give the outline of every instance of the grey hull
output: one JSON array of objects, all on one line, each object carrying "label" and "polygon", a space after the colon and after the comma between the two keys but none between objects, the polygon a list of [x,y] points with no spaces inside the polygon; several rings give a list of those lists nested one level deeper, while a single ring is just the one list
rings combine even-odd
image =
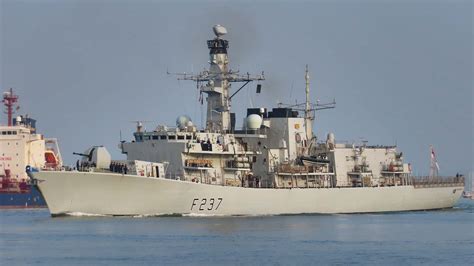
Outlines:
[{"label": "grey hull", "polygon": [[127,175],[83,172],[51,172],[34,173],[37,184],[46,201],[52,215],[73,214],[78,213],[104,215],[165,215],[169,214],[212,215],[269,215],[315,213],[325,214],[340,213],[367,213],[437,209],[453,207],[461,196],[463,190],[462,186],[419,188],[408,186],[353,188],[287,189],[262,189],[209,185],[183,181]]}]

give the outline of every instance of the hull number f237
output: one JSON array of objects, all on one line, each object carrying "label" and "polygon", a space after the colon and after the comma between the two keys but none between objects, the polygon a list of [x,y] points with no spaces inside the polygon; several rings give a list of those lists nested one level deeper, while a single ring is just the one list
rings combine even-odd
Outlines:
[{"label": "hull number f237", "polygon": [[218,209],[221,204],[223,200],[223,198],[194,198],[192,203],[191,206],[191,210],[206,211],[213,211],[218,210]]}]

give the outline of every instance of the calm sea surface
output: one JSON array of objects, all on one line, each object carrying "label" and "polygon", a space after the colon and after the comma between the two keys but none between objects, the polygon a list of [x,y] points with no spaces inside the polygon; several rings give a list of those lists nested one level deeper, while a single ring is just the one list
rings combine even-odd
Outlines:
[{"label": "calm sea surface", "polygon": [[384,264],[417,264],[474,265],[474,201],[462,199],[455,208],[450,210],[379,214],[335,215],[313,215],[258,217],[150,217],[146,218],[78,217],[51,218],[46,209],[26,210],[0,210],[0,265],[36,264],[53,265],[132,265],[155,264],[246,264],[296,265],[331,264]]}]

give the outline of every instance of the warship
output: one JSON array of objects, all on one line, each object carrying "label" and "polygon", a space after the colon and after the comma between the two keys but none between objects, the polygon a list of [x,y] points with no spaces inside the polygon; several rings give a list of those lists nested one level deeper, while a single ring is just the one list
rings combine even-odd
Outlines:
[{"label": "warship", "polygon": [[[322,109],[334,107],[335,102],[327,104],[310,103],[310,80],[308,67],[305,74],[306,88],[306,99],[302,104],[282,105],[269,109],[264,107],[248,108],[242,128],[236,128],[236,114],[231,112],[231,102],[234,96],[252,81],[258,82],[265,79],[263,72],[259,75],[242,74],[231,69],[228,55],[229,43],[224,37],[228,30],[217,24],[213,29],[215,37],[207,41],[209,52],[209,68],[197,74],[178,74],[178,79],[194,81],[201,94],[206,94],[207,110],[205,127],[199,130],[187,115],[177,117],[176,126],[158,125],[153,131],[147,131],[139,121],[132,141],[120,141],[119,147],[128,160],[113,160],[105,147],[95,146],[80,154],[82,158],[74,171],[41,171],[29,173],[33,181],[44,196],[52,216],[86,214],[119,216],[154,215],[256,215],[364,213],[424,210],[450,208],[459,200],[463,191],[463,177],[415,177],[411,175],[411,166],[404,161],[402,153],[394,146],[343,143],[337,142],[334,134],[330,132],[325,140],[318,140],[313,131],[315,112]],[[231,94],[232,83],[242,85]],[[256,93],[262,90],[261,84],[257,84]]]},{"label": "warship", "polygon": [[36,120],[26,115],[21,115],[13,118],[14,112],[19,109],[18,103],[19,98],[11,89],[3,93],[2,103],[5,105],[8,122],[7,125],[0,125],[0,208],[25,208],[46,207],[46,203],[37,188],[29,184],[29,180],[26,170],[26,166],[31,171],[38,169],[48,170],[59,169],[63,166],[57,140],[53,138],[44,138],[43,135],[36,132]]}]

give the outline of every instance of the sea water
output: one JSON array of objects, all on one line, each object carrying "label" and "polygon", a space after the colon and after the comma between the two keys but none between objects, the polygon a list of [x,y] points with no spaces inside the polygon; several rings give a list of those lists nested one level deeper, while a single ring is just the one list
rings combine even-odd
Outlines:
[{"label": "sea water", "polygon": [[310,265],[321,264],[342,265],[349,264],[372,265],[434,264],[451,265],[474,265],[474,201],[461,199],[455,208],[443,210],[374,214],[272,216],[254,217],[95,217],[85,216],[51,218],[47,209],[19,210],[0,210],[0,265],[17,265],[30,264],[53,265],[223,265],[231,264],[246,265]]}]

